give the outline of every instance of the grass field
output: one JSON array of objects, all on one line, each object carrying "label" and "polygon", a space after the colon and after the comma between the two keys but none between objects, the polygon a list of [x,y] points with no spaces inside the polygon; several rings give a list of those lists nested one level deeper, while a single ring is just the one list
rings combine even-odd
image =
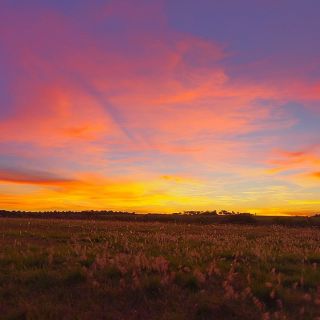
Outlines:
[{"label": "grass field", "polygon": [[0,319],[7,319],[294,319],[320,319],[320,229],[308,227],[300,228],[280,226],[242,225],[209,225],[148,222],[18,219],[0,218]]}]

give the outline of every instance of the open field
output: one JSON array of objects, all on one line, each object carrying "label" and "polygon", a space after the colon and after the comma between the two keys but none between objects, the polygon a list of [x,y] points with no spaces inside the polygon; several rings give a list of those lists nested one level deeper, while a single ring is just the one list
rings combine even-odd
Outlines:
[{"label": "open field", "polygon": [[53,219],[20,219],[0,218],[0,319],[320,319],[320,229],[313,227],[300,228],[268,225],[210,225],[151,222],[63,220]]}]

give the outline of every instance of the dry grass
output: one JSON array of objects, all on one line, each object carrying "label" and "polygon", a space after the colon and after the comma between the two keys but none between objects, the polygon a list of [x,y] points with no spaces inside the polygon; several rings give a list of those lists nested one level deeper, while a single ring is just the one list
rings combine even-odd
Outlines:
[{"label": "dry grass", "polygon": [[0,222],[0,319],[320,319],[320,230],[315,228],[290,228],[278,226],[188,225],[165,223],[71,221],[67,220],[8,219],[2,218]]}]

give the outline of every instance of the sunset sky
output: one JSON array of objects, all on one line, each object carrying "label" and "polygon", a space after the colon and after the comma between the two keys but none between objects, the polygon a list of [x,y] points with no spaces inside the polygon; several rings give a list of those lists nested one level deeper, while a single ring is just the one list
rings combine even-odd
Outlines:
[{"label": "sunset sky", "polygon": [[262,214],[312,214],[320,211],[320,2],[316,0],[156,0],[152,1],[60,0],[0,0],[0,209],[43,210],[62,210],[106,209],[164,213],[188,210],[224,209]]}]

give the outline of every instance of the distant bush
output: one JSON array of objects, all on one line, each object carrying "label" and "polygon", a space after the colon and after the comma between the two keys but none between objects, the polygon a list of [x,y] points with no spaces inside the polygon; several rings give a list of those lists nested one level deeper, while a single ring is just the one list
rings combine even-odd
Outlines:
[{"label": "distant bush", "polygon": [[215,210],[213,211],[185,211],[181,214],[186,215],[199,215],[208,216],[217,215],[217,211]]}]

